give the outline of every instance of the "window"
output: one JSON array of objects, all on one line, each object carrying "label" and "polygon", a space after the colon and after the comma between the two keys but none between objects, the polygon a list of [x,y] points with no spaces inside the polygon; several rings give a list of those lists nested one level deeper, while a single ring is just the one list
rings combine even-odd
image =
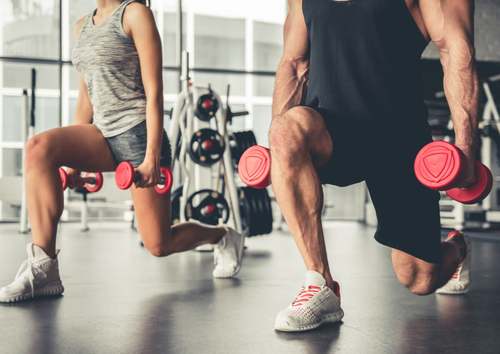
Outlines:
[{"label": "window", "polygon": [[4,56],[38,57],[43,58],[58,58],[59,48],[59,1],[55,0],[27,0],[23,1],[15,0],[2,0],[0,20],[0,37],[2,40],[0,54]]}]

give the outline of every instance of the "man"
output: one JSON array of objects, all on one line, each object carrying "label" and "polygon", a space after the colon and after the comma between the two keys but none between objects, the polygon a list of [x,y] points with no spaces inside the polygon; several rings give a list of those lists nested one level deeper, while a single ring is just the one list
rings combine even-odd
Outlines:
[{"label": "man", "polygon": [[347,185],[366,180],[378,217],[377,241],[392,248],[392,264],[398,280],[413,293],[419,295],[431,294],[438,289],[444,293],[463,293],[468,290],[469,252],[465,238],[461,233],[453,232],[444,243],[440,239],[439,194],[420,185],[413,174],[413,162],[419,149],[432,140],[419,83],[419,64],[421,53],[431,39],[439,49],[444,73],[444,87],[456,133],[455,143],[466,155],[466,168],[463,187],[475,181],[474,163],[475,153],[473,144],[477,127],[478,81],[475,68],[473,38],[473,0],[288,0],[289,11],[284,30],[284,53],[277,72],[273,106],[273,118],[269,135],[273,163],[271,172],[274,192],[308,270],[304,286],[293,302],[276,316],[275,329],[282,331],[301,331],[315,328],[326,322],[340,321],[344,314],[340,306],[340,289],[330,272],[321,224],[322,184]]}]

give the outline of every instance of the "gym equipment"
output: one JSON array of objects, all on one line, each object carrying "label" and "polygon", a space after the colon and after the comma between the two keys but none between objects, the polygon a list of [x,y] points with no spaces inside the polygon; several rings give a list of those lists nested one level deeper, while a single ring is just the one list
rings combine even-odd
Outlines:
[{"label": "gym equipment", "polygon": [[209,87],[209,93],[200,96],[197,101],[196,105],[195,112],[196,117],[202,121],[207,122],[214,118],[216,114],[219,109],[219,103],[217,99]]},{"label": "gym equipment", "polygon": [[241,157],[238,166],[238,171],[240,178],[247,186],[259,189],[265,188],[271,184],[271,178],[270,174],[271,170],[271,155],[269,149],[259,145],[255,145],[246,150]]},{"label": "gym equipment", "polygon": [[437,141],[428,144],[422,148],[415,159],[414,168],[417,179],[425,186],[431,189],[445,191],[450,198],[464,204],[473,204],[482,200],[490,193],[492,187],[493,179],[491,172],[487,167],[480,162],[476,161],[477,180],[475,184],[466,188],[454,188],[460,181],[464,157],[462,152],[455,146],[449,143],[442,141]]},{"label": "gym equipment", "polygon": [[176,224],[180,222],[180,199],[182,195],[183,190],[183,186],[179,186],[172,192],[171,197],[171,211],[172,225]]},{"label": "gym equipment", "polygon": [[74,183],[77,181],[71,181],[67,172],[62,166],[59,170],[59,174],[63,190],[66,190],[68,187],[72,189],[82,189],[89,193],[96,193],[102,189],[103,185],[103,177],[102,173],[98,172],[80,172],[80,175],[78,179],[78,184]]},{"label": "gym equipment", "polygon": [[230,143],[231,155],[232,155],[235,168],[237,168],[240,159],[243,153],[252,146],[257,145],[255,134],[251,131],[246,131],[234,132],[230,137]]},{"label": "gym equipment", "polygon": [[192,160],[199,165],[207,167],[211,166],[222,159],[225,148],[225,143],[223,138],[220,133],[215,130],[208,128],[203,128],[194,133],[190,142],[189,153]]},{"label": "gym equipment", "polygon": [[[187,204],[192,193],[207,187],[223,196],[229,206],[227,216],[222,217],[236,230],[241,231],[238,194],[234,172],[234,167],[230,149],[225,149],[220,153],[221,157],[216,154],[206,159],[209,154],[204,151],[203,140],[198,135],[194,139],[194,148],[191,148],[191,143],[196,131],[201,128],[210,128],[216,131],[220,137],[215,138],[220,148],[223,142],[224,147],[229,146],[228,119],[238,115],[243,115],[247,113],[233,113],[228,111],[219,95],[209,87],[201,87],[194,85],[189,73],[189,53],[185,51],[182,53],[181,70],[181,91],[178,95],[172,112],[169,130],[169,139],[172,145],[172,163],[171,168],[173,172],[176,186],[182,186],[182,192],[179,198],[180,221],[187,221],[194,213],[185,214],[187,209],[193,209]],[[197,157],[204,157],[204,162],[219,159],[216,165],[212,165],[210,169],[201,167],[197,162],[203,160]],[[212,147],[204,143],[207,149]],[[203,219],[211,219],[207,217],[199,217]],[[210,211],[208,207],[204,212]],[[214,218],[219,222],[219,217]],[[214,222],[212,217],[210,222]]]},{"label": "gym equipment", "polygon": [[[117,166],[115,173],[115,180],[116,184],[120,189],[125,190],[130,188],[134,182],[138,180],[139,176],[131,163],[127,161],[123,161]],[[157,193],[161,195],[166,194],[169,192],[172,186],[173,179],[172,174],[169,168],[164,167],[160,167],[160,171],[161,175],[160,179],[160,183],[155,186],[154,188]]]},{"label": "gym equipment", "polygon": [[202,189],[189,197],[186,203],[185,210],[185,215],[188,220],[191,219],[198,220],[199,222],[211,225],[218,225],[220,221],[223,223],[227,223],[230,214],[229,205],[223,195],[216,191],[209,189]]},{"label": "gym equipment", "polygon": [[273,216],[271,202],[269,195],[266,189],[256,189],[249,187],[243,187],[239,189],[239,195],[242,229],[245,235],[249,237],[270,234],[273,229]]}]

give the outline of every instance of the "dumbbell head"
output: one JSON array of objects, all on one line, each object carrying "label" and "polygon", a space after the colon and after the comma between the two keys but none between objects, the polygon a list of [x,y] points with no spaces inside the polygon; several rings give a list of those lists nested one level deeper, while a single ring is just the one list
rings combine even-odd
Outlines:
[{"label": "dumbbell head", "polygon": [[63,191],[67,189],[68,185],[68,175],[65,169],[61,167],[59,169],[59,174],[61,182],[61,184]]},{"label": "dumbbell head", "polygon": [[241,181],[250,187],[258,189],[266,188],[271,182],[270,174],[271,170],[271,157],[269,149],[258,145],[254,145],[245,151],[240,158],[238,165],[238,171]]},{"label": "dumbbell head", "polygon": [[82,172],[81,175],[82,179],[85,180],[91,179],[93,181],[91,182],[84,182],[83,187],[87,192],[92,193],[96,193],[102,189],[103,185],[103,176],[101,172]]},{"label": "dumbbell head", "polygon": [[420,183],[431,189],[438,190],[445,190],[450,188],[456,182],[459,177],[462,166],[462,153],[457,147],[449,143],[442,141],[437,141],[428,144],[421,149],[417,155],[414,164],[414,168],[415,174]]},{"label": "dumbbell head", "polygon": [[117,167],[115,171],[115,180],[116,184],[120,189],[124,190],[129,189],[132,185],[134,181],[135,171],[133,165],[127,161],[122,161]]},{"label": "dumbbell head", "polygon": [[161,182],[157,185],[155,186],[155,190],[157,193],[162,195],[170,192],[173,182],[173,178],[172,173],[170,169],[166,167],[162,167],[160,168],[161,178]]},{"label": "dumbbell head", "polygon": [[466,204],[473,204],[478,202],[482,200],[488,196],[491,191],[492,187],[493,179],[491,171],[483,164],[476,160],[476,177],[477,179],[475,184],[467,188],[454,188],[447,190],[446,194],[452,199],[461,203]]}]

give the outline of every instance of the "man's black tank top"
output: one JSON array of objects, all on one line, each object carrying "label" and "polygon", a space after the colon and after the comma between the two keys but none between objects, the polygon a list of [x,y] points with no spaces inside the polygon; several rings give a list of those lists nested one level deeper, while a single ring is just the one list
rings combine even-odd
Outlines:
[{"label": "man's black tank top", "polygon": [[303,11],[308,31],[310,51],[309,83],[304,104],[330,112],[326,119],[332,119],[360,131],[368,132],[371,137],[377,134],[410,134],[409,140],[422,140],[428,133],[425,108],[421,91],[420,78],[420,57],[427,43],[403,0],[355,0],[345,1],[323,0],[303,0]]}]

